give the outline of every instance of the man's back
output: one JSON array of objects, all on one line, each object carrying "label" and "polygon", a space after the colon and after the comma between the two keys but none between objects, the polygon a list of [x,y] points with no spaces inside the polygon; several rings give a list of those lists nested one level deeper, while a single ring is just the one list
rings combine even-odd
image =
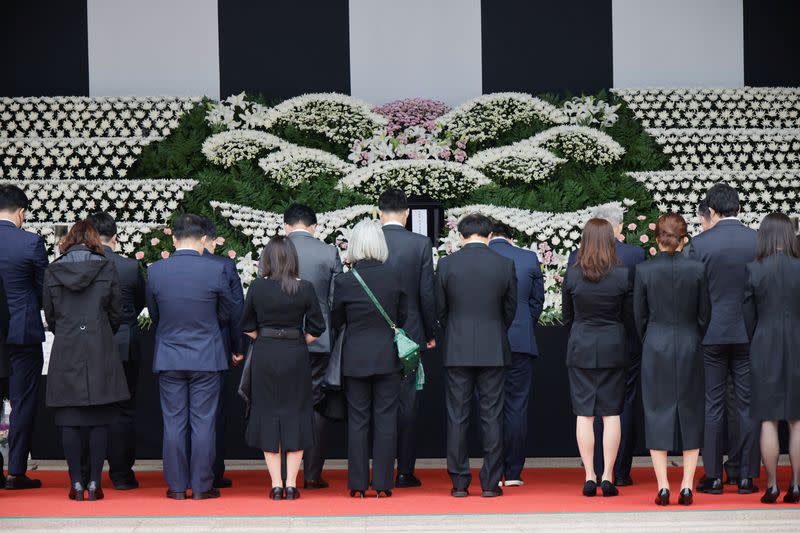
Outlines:
[{"label": "man's back", "polygon": [[105,257],[115,265],[119,278],[123,315],[122,324],[134,325],[137,321],[138,316],[145,305],[145,285],[138,261],[121,255],[115,252],[108,247],[104,247]]}]

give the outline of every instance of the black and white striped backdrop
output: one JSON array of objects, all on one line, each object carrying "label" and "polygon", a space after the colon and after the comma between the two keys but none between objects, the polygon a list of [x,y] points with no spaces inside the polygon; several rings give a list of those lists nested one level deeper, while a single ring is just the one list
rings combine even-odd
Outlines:
[{"label": "black and white striped backdrop", "polygon": [[374,103],[414,96],[437,98],[455,104],[482,93],[498,91],[590,91],[610,87],[669,86],[800,86],[800,0],[217,0],[3,0],[0,18],[0,96],[92,95],[206,95],[216,98],[245,90],[277,99],[307,92],[332,91],[348,93]]}]

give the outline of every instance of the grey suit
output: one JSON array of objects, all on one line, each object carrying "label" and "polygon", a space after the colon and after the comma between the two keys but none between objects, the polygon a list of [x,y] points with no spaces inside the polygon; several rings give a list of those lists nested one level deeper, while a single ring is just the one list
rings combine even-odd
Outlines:
[{"label": "grey suit", "polygon": [[[331,332],[330,313],[333,298],[334,278],[343,271],[338,251],[334,246],[327,244],[304,231],[291,232],[289,238],[298,252],[300,277],[313,285],[325,323],[326,330],[316,341],[307,347],[311,356],[312,388],[315,406],[320,404],[324,397],[322,385],[330,354],[333,337]],[[306,450],[304,456],[304,480],[318,481],[321,477],[324,461],[326,438],[329,432],[329,422],[322,414],[314,410],[315,446]]]}]

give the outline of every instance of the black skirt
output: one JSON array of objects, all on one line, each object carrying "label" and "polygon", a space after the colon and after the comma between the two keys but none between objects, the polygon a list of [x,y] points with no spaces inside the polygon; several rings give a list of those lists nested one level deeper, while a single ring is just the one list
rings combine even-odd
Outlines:
[{"label": "black skirt", "polygon": [[574,414],[578,416],[617,416],[621,414],[623,408],[626,384],[627,368],[611,368],[591,369],[572,367],[568,367],[571,400]]},{"label": "black skirt", "polygon": [[92,426],[107,425],[118,422],[122,413],[118,403],[93,406],[76,406],[60,407],[54,408],[54,421],[57,426]]}]

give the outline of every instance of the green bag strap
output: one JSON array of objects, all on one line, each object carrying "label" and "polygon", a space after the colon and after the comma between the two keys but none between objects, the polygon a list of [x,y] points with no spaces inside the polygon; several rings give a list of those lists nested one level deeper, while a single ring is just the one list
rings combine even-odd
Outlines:
[{"label": "green bag strap", "polygon": [[386,321],[392,330],[396,332],[397,328],[395,324],[378,301],[374,294],[354,267],[351,271],[356,279],[379,312]]}]

